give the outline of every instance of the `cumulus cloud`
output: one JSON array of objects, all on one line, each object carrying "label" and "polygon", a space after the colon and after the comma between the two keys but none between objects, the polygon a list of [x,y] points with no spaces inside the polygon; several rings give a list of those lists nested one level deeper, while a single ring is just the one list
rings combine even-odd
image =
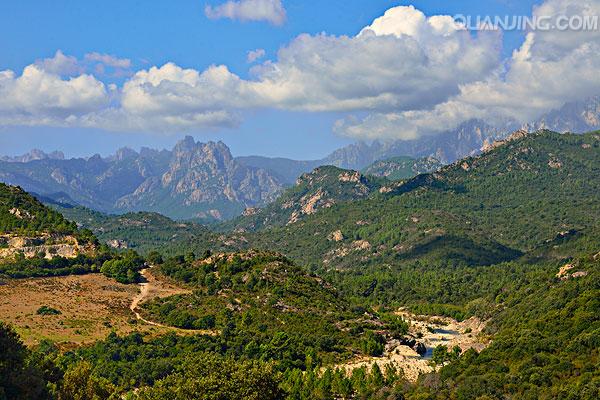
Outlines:
[{"label": "cumulus cloud", "polygon": [[57,75],[70,75],[83,73],[84,69],[79,63],[76,57],[65,55],[61,50],[57,50],[53,57],[37,61],[35,64],[38,68],[47,72]]},{"label": "cumulus cloud", "polygon": [[374,25],[364,28],[358,36],[301,35],[279,51],[277,62],[267,62],[253,70],[258,80],[250,83],[260,98],[266,99],[279,107],[296,110],[323,111],[377,110],[394,109],[417,109],[430,107],[458,93],[460,85],[484,78],[498,65],[499,57],[500,37],[495,33],[485,32],[475,37],[458,25],[445,23],[447,19],[440,17],[426,18],[423,13],[412,7],[395,7],[386,13],[387,25],[402,25],[407,20],[411,20],[415,29],[402,32],[391,32]]},{"label": "cumulus cloud", "polygon": [[463,28],[447,18],[437,17],[427,18],[413,7],[398,7],[391,16],[401,21],[407,18],[413,19],[414,30],[405,32],[387,32],[385,24],[375,24],[362,30],[357,36],[301,35],[279,51],[276,62],[268,61],[252,68],[254,80],[244,80],[234,74],[225,66],[212,66],[202,72],[191,69],[184,69],[172,63],[137,72],[122,88],[121,105],[123,110],[133,116],[162,116],[176,122],[181,115],[189,116],[184,121],[203,121],[194,118],[221,110],[229,111],[232,116],[235,110],[254,108],[274,108],[309,111],[404,110],[429,108],[458,93],[460,85],[482,79],[499,63],[499,35],[486,33],[474,38]]},{"label": "cumulus cloud", "polygon": [[258,60],[263,58],[266,54],[265,50],[263,49],[255,49],[257,50],[252,50],[247,53],[247,62],[249,63],[253,63]]},{"label": "cumulus cloud", "polygon": [[68,125],[70,121],[88,113],[92,113],[106,106],[109,101],[109,95],[104,84],[90,75],[83,74],[76,77],[64,79],[56,72],[50,72],[37,65],[30,65],[24,69],[19,77],[11,70],[0,71],[0,123],[12,125],[18,124],[27,125]]},{"label": "cumulus cloud", "polygon": [[[376,112],[362,119],[350,117],[336,122],[335,129],[338,133],[354,137],[414,137],[446,130],[473,118],[480,118],[492,122],[506,121],[510,119],[522,122],[534,120],[547,111],[559,107],[567,102],[583,99],[600,93],[600,41],[600,30],[576,31],[538,30],[528,33],[524,42],[513,54],[511,58],[498,66],[492,74],[481,80],[462,84],[458,94],[428,110],[395,110],[391,112]],[[600,15],[600,0],[549,0],[534,9],[533,16],[589,16]]]},{"label": "cumulus cloud", "polygon": [[205,15],[211,19],[219,19],[224,18],[243,21],[266,21],[279,26],[284,24],[286,20],[286,11],[282,4],[281,0],[242,0],[236,1],[230,0],[225,3],[214,7],[210,5],[205,6]]},{"label": "cumulus cloud", "polygon": [[184,69],[172,63],[168,63],[161,67],[155,67],[137,72],[134,76],[125,83],[122,90],[121,103],[122,111],[128,115],[143,121],[151,119],[158,119],[163,122],[157,127],[162,130],[169,130],[182,128],[212,127],[220,125],[231,127],[239,124],[239,118],[234,110],[244,108],[252,103],[252,93],[248,91],[244,82],[224,66],[212,66],[203,72],[199,72],[193,69]]},{"label": "cumulus cloud", "polygon": [[[600,32],[571,32],[541,31],[530,32],[522,45],[506,60],[501,60],[502,31],[484,31],[474,35],[448,16],[427,16],[412,6],[391,8],[354,36],[316,35],[301,34],[279,50],[274,60],[267,60],[250,68],[252,79],[242,79],[223,65],[214,65],[200,71],[169,63],[134,72],[120,87],[104,84],[92,76],[76,70],[77,61],[59,51],[52,59],[43,60],[26,68],[20,77],[11,71],[0,72],[0,123],[41,123],[99,127],[114,130],[176,131],[239,126],[244,110],[269,108],[318,112],[341,112],[349,115],[335,124],[334,129],[337,133],[358,138],[395,138],[408,139],[449,129],[474,117],[491,122],[513,119],[524,122],[564,103],[600,93]],[[599,0],[548,0],[533,11],[537,15],[600,15]],[[82,61],[117,68],[130,68],[131,61],[104,54],[90,53]],[[254,62],[265,54],[259,49],[248,53],[248,60]],[[232,3],[232,10],[247,1]],[[65,70],[74,75],[65,79]],[[238,11],[227,11],[232,17]]]}]

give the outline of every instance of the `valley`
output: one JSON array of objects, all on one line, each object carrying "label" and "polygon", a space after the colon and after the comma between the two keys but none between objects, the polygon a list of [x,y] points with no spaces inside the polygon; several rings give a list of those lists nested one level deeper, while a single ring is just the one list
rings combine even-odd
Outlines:
[{"label": "valley", "polygon": [[600,78],[600,0],[444,1],[333,0],[316,2],[284,0],[87,1],[3,1],[0,16],[0,400],[600,400]]},{"label": "valley", "polygon": [[[406,159],[389,160],[373,166],[381,177],[324,165],[300,176],[293,187],[284,190],[273,203],[248,209],[235,219],[207,226],[146,211],[114,215],[44,198],[45,204],[18,187],[0,185],[3,256],[0,266],[0,320],[8,338],[14,334],[28,346],[18,350],[59,370],[57,384],[64,388],[73,372],[85,367],[88,382],[98,381],[96,391],[126,396],[166,395],[175,388],[231,370],[243,382],[247,368],[269,373],[256,375],[284,398],[378,398],[378,393],[400,393],[408,399],[445,399],[466,392],[465,398],[477,399],[486,394],[511,392],[515,381],[525,393],[544,396],[578,391],[582,384],[593,392],[597,355],[599,247],[600,137],[598,132],[577,135],[541,131],[530,133],[520,132],[495,143],[480,154],[443,167],[431,159],[419,166]],[[389,166],[393,172],[413,171],[400,180],[390,180],[380,170]],[[195,366],[220,366],[196,377]],[[248,390],[261,386],[253,381]]]}]

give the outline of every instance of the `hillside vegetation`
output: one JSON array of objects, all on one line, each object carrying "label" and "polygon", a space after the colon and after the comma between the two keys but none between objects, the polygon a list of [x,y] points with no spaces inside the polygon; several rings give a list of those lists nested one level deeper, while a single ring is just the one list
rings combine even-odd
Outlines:
[{"label": "hillside vegetation", "polygon": [[[324,399],[490,400],[521,399],[590,400],[600,398],[600,132],[572,136],[542,131],[531,134],[520,133],[492,146],[482,156],[467,158],[434,172],[394,182],[332,167],[320,168],[302,178],[273,205],[233,222],[228,231],[170,240],[167,247],[185,249],[178,257],[152,252],[148,257],[155,273],[183,288],[182,294],[142,302],[140,312],[146,320],[181,329],[164,336],[134,333],[122,337],[112,333],[104,340],[65,352],[50,343],[26,350],[10,327],[0,324],[0,339],[9,351],[0,353],[0,368],[10,362],[16,366],[0,377],[0,388],[14,398],[54,398],[203,399],[207,398]],[[448,316],[478,325],[477,336],[471,331],[457,332],[483,345],[476,349],[439,345],[416,354],[420,338],[402,317],[407,311],[432,316]],[[143,235],[144,230],[158,242],[176,233],[175,222],[153,215],[137,214],[106,219],[114,233],[126,220],[132,223],[125,235]],[[410,382],[403,368],[376,364],[393,349],[401,348],[413,357],[431,353],[429,372]],[[102,268],[117,279],[135,279],[133,267],[143,261],[130,251],[104,263]],[[340,368],[357,359],[373,363],[349,371]],[[432,334],[437,332],[422,318],[410,320]],[[312,212],[292,215],[310,206]],[[238,251],[220,252],[224,245]]]},{"label": "hillside vegetation", "polygon": [[253,358],[264,351],[261,343],[278,342],[277,346],[283,346],[268,356],[284,362],[284,367],[296,367],[304,369],[322,358],[330,361],[350,357],[353,353],[361,351],[361,341],[365,336],[364,331],[369,329],[386,330],[386,325],[373,315],[367,315],[363,307],[353,307],[337,291],[332,285],[317,276],[308,274],[279,254],[252,251],[241,253],[221,253],[195,260],[192,256],[170,258],[160,265],[160,273],[186,284],[193,289],[193,294],[168,297],[144,304],[143,313],[147,318],[182,328],[215,329],[232,340],[248,357]]},{"label": "hillside vegetation", "polygon": [[421,174],[433,172],[441,168],[444,165],[436,159],[431,157],[416,159],[404,156],[405,157],[395,157],[388,159],[377,161],[368,166],[361,171],[363,174],[381,177],[384,177],[392,181],[404,179],[408,179]]},{"label": "hillside vegetation", "polygon": [[137,271],[145,262],[134,252],[119,254],[112,252],[105,246],[100,246],[97,239],[90,230],[77,228],[76,223],[68,221],[60,213],[45,205],[28,193],[17,187],[0,184],[0,275],[16,278],[54,276],[95,272],[101,272],[124,283],[139,281],[140,277]]},{"label": "hillside vegetation", "polygon": [[[414,261],[426,261],[430,264],[471,265],[489,265],[514,258],[560,236],[575,232],[585,235],[586,231],[597,226],[600,219],[600,206],[597,199],[600,188],[600,135],[596,133],[584,135],[564,135],[543,131],[510,141],[476,158],[467,158],[432,174],[420,175],[407,181],[386,185],[375,194],[363,200],[341,203],[307,216],[298,223],[265,228],[258,233],[245,235],[252,247],[275,249],[305,264],[331,269],[363,269],[375,265],[402,265]],[[330,240],[332,233],[339,231],[341,240]]]},{"label": "hillside vegetation", "polygon": [[166,255],[175,255],[184,253],[192,250],[200,254],[207,250],[228,249],[227,243],[217,247],[219,235],[201,225],[191,221],[179,222],[157,213],[145,212],[128,213],[120,215],[106,214],[78,206],[73,207],[53,204],[52,207],[70,219],[76,221],[82,227],[93,231],[100,242],[113,248],[124,249],[132,249],[143,254],[156,250]]},{"label": "hillside vegetation", "polygon": [[337,204],[368,198],[373,193],[377,191],[387,181],[383,178],[363,175],[356,171],[343,169],[332,166],[321,166],[311,172],[301,175],[297,180],[295,186],[284,191],[276,201],[263,208],[257,209],[247,209],[242,217],[222,225],[219,230],[226,230],[234,227],[238,230],[259,230],[279,226],[292,225],[311,215],[316,214],[321,210],[330,208]]},{"label": "hillside vegetation", "polygon": [[63,215],[46,207],[34,197],[25,192],[21,188],[0,183],[0,231],[6,233],[35,234],[44,232],[48,233],[73,234],[77,233],[77,227],[75,223],[66,220]]}]

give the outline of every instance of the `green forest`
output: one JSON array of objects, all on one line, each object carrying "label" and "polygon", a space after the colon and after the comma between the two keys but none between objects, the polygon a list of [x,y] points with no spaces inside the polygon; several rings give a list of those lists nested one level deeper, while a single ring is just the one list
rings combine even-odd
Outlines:
[{"label": "green forest", "polygon": [[[255,214],[212,227],[177,222],[149,213],[108,216],[77,207],[65,212],[95,232],[104,226],[102,241],[115,237],[133,244],[130,249],[110,249],[92,235],[15,187],[0,186],[2,232],[28,234],[43,232],[79,235],[97,246],[95,255],[67,259],[23,258],[0,266],[2,280],[98,272],[126,285],[145,281],[139,270],[146,267],[184,292],[144,302],[139,309],[143,318],[179,330],[160,335],[145,332],[113,333],[91,344],[68,347],[46,340],[27,348],[13,327],[0,322],[0,399],[344,399],[471,400],[540,399],[591,400],[600,396],[600,133],[573,135],[541,131],[506,143],[477,157],[470,157],[436,171],[400,181],[361,177],[356,184],[369,188],[360,195],[336,177],[346,172],[330,167],[322,169],[282,195],[279,202]],[[422,316],[450,317],[459,322],[474,317],[486,322],[483,334],[491,341],[480,351],[439,345],[428,360],[433,369],[412,381],[402,370],[391,366],[359,367],[347,372],[341,366],[354,359],[383,356],[390,341],[417,343],[420,338],[410,334],[411,324],[395,312],[400,308]],[[331,194],[337,201],[289,224],[290,211],[281,205],[317,191]]]}]

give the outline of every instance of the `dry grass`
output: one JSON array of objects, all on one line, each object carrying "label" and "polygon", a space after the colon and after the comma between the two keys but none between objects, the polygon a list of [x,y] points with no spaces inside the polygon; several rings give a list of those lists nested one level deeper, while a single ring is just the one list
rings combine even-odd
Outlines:
[{"label": "dry grass", "polygon": [[[6,280],[0,287],[0,319],[13,325],[21,336],[26,344],[33,345],[44,339],[55,341],[65,347],[75,346],[92,342],[104,338],[112,331],[123,334],[135,331],[150,332],[160,334],[170,331],[170,328],[150,326],[137,319],[130,309],[131,300],[139,293],[139,286],[120,284],[100,274],[88,274],[90,275],[12,280]],[[44,305],[59,310],[61,315],[36,315],[37,309]],[[166,292],[176,291],[176,288],[169,287]]]}]

